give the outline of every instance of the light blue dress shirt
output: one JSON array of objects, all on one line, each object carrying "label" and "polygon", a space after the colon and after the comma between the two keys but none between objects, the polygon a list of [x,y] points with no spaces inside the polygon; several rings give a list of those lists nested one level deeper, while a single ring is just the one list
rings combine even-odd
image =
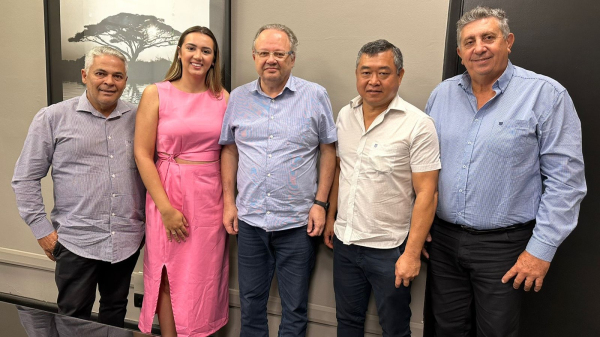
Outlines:
[{"label": "light blue dress shirt", "polygon": [[330,101],[326,91],[322,86],[296,77],[290,76],[282,92],[276,98],[271,98],[260,89],[259,79],[239,87],[232,91],[224,118],[219,144],[223,145],[236,143],[239,154],[239,161],[237,175],[238,196],[236,202],[238,210],[238,218],[251,225],[269,231],[277,231],[300,227],[307,224],[309,211],[313,204],[317,188],[317,161],[320,144],[329,144],[338,141]]},{"label": "light blue dress shirt", "polygon": [[505,71],[492,87],[497,94],[477,111],[477,101],[472,90],[470,77],[467,73],[445,80],[431,93],[425,112],[434,118],[439,139],[442,165],[439,181],[439,201],[437,214],[442,220],[479,229],[498,228],[535,219],[536,225],[526,251],[541,259],[551,261],[559,245],[576,226],[581,202],[587,191],[584,174],[582,148],[581,125],[572,101],[565,88],[552,79],[515,66],[509,62]]}]

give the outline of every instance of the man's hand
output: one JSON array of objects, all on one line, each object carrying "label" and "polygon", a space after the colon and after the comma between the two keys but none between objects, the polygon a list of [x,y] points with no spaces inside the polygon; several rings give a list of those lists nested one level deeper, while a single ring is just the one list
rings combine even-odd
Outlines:
[{"label": "man's hand", "polygon": [[223,224],[226,230],[229,234],[236,235],[238,234],[238,219],[237,215],[238,213],[236,205],[231,203],[225,203],[223,213]]},{"label": "man's hand", "polygon": [[523,251],[518,258],[517,262],[515,264],[502,278],[502,283],[507,283],[514,277],[513,289],[519,289],[524,280],[525,281],[524,288],[525,291],[529,291],[534,284],[535,283],[534,291],[537,292],[541,290],[544,278],[547,273],[551,263],[535,257],[526,251]]},{"label": "man's hand", "polygon": [[47,256],[50,260],[55,261],[55,259],[53,253],[55,247],[58,239],[57,231],[53,231],[52,233],[40,239],[38,239],[38,242],[41,247],[44,251]]},{"label": "man's hand", "polygon": [[314,204],[311,208],[309,214],[308,224],[307,228],[307,232],[309,236],[314,237],[321,235],[325,225],[325,220],[326,214],[325,210],[322,206]]},{"label": "man's hand", "polygon": [[395,273],[396,277],[395,282],[395,287],[398,288],[402,285],[401,284],[407,287],[409,286],[411,281],[419,274],[421,266],[420,255],[419,257],[417,252],[417,257],[406,255],[408,254],[402,254],[397,261],[395,265]]},{"label": "man's hand", "polygon": [[334,233],[334,227],[335,219],[331,219],[327,218],[324,231],[323,234],[324,238],[324,242],[326,246],[332,249],[333,249],[333,238],[335,234]]},{"label": "man's hand", "polygon": [[428,232],[426,239],[425,238],[425,243],[422,249],[422,254],[425,258],[429,259],[429,254],[426,248],[427,244],[431,242],[432,240],[431,234],[429,233]]},{"label": "man's hand", "polygon": [[189,236],[189,234],[186,228],[188,225],[187,221],[182,213],[178,210],[172,207],[161,214],[164,227],[167,235],[168,241],[172,241],[173,237],[180,244],[181,240],[185,241],[185,238]]}]

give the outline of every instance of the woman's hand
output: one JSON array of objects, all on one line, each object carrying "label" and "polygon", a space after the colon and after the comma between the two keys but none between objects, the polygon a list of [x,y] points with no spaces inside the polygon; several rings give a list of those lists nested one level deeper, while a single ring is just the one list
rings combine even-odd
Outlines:
[{"label": "woman's hand", "polygon": [[184,216],[181,212],[171,206],[167,211],[161,213],[163,224],[165,228],[168,240],[171,242],[173,238],[179,243],[182,239],[184,242],[189,235],[186,227],[189,226]]}]

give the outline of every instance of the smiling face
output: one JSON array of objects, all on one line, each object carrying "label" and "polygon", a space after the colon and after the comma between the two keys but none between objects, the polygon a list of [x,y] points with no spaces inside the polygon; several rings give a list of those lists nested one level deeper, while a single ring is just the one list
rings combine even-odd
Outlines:
[{"label": "smiling face", "polygon": [[388,50],[374,55],[361,54],[356,71],[356,79],[357,91],[363,100],[363,104],[369,108],[380,112],[385,110],[393,99],[396,96],[404,74],[404,69],[401,69],[399,74],[394,63],[394,59],[392,50]]},{"label": "smiling face", "polygon": [[265,81],[268,86],[283,86],[287,82],[295,63],[295,55],[287,55],[281,60],[275,58],[272,52],[281,52],[286,53],[291,50],[291,45],[288,37],[285,32],[273,29],[266,29],[256,38],[254,49],[257,52],[267,51],[271,53],[266,57],[261,57],[254,53],[253,54],[256,70],[261,79],[261,83]]},{"label": "smiling face", "polygon": [[190,75],[193,76],[202,77],[203,82],[209,70],[214,64],[214,57],[215,57],[213,40],[207,35],[198,32],[194,32],[187,35],[178,51],[178,57],[180,58],[182,67],[182,77]]},{"label": "smiling face", "polygon": [[94,57],[93,62],[88,71],[84,69],[81,71],[82,75],[82,80],[86,87],[86,94],[88,99],[94,108],[106,116],[110,115],[116,106],[121,96],[126,85],[127,78],[126,74],[125,63],[117,57],[112,55],[101,55]]},{"label": "smiling face", "polygon": [[508,63],[508,59],[514,40],[514,36],[511,32],[505,39],[503,36],[496,18],[490,17],[471,22],[462,29],[460,36],[459,46],[457,52],[472,79],[481,83],[492,83],[500,77],[506,68]]}]

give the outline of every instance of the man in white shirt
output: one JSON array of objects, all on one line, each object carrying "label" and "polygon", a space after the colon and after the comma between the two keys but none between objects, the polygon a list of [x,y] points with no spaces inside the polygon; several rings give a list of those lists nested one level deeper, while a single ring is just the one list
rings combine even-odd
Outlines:
[{"label": "man in white shirt", "polygon": [[410,336],[410,283],[420,272],[420,254],[435,213],[438,172],[441,167],[437,135],[432,118],[399,97],[398,92],[404,73],[401,51],[387,40],[377,40],[364,45],[357,56],[356,81],[359,95],[340,111],[337,122],[338,135],[336,176],[329,198],[331,204],[328,212],[324,239],[327,246],[334,249],[334,285],[339,336],[364,336],[364,321],[371,290],[374,294],[383,336]]}]

